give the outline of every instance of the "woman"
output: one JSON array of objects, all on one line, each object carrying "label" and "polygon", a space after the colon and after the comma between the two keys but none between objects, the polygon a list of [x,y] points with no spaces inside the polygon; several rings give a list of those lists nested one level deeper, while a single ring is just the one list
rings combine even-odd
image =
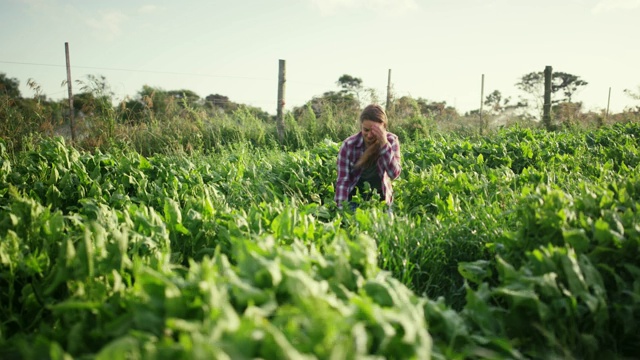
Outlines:
[{"label": "woman", "polygon": [[[337,178],[335,192],[335,200],[338,207],[342,208],[344,201],[350,201],[357,191],[365,201],[369,199],[374,191],[391,206],[393,199],[393,194],[391,182],[399,176],[401,171],[400,149],[398,137],[394,134],[387,131],[387,117],[382,107],[378,105],[373,104],[368,106],[361,112],[360,119],[361,131],[347,138],[341,146],[337,160]],[[370,192],[364,191],[370,188]]]}]

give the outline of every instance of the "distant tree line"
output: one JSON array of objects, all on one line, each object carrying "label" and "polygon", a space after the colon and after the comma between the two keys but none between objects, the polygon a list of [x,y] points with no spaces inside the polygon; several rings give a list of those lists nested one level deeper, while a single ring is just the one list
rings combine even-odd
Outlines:
[{"label": "distant tree line", "polygon": [[[10,142],[13,148],[24,148],[22,142],[32,134],[68,136],[70,110],[74,112],[83,134],[91,133],[89,146],[99,146],[119,137],[142,144],[149,139],[164,139],[165,144],[175,143],[171,136],[184,131],[185,137],[176,146],[189,148],[219,145],[248,137],[257,143],[273,142],[270,133],[276,118],[263,109],[235,102],[226,96],[216,93],[202,97],[188,89],[168,90],[146,85],[133,96],[117,102],[105,76],[89,75],[84,79],[75,81],[80,91],[73,97],[73,109],[69,109],[67,100],[54,101],[46,98],[36,81],[29,79],[27,85],[35,94],[31,97],[22,97],[18,80],[0,72],[0,138]],[[390,94],[390,104],[384,104],[375,90],[365,86],[361,78],[344,73],[336,82],[337,89],[327,91],[292,109],[286,116],[290,144],[305,145],[324,137],[338,140],[355,129],[356,120],[362,107],[369,103],[380,103],[385,105],[394,130],[409,136],[420,136],[435,130],[475,133],[483,124],[479,124],[480,108],[461,114],[452,106],[443,101]],[[516,100],[504,96],[500,90],[491,90],[483,100],[483,117],[488,119],[492,127],[516,124],[535,126],[541,114],[545,75],[540,71],[523,75],[514,85],[523,94]],[[564,72],[554,72],[551,87],[554,119],[559,126],[590,125],[601,125],[604,117],[602,113],[583,112],[582,103],[573,101],[576,94],[589,83],[578,76]],[[640,115],[640,106],[611,117],[610,121],[636,120]],[[632,99],[640,100],[640,85],[638,91],[624,90]]]}]

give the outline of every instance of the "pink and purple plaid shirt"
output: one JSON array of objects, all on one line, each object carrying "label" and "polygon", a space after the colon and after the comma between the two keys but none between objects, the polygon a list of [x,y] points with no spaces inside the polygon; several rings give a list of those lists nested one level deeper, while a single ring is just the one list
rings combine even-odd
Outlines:
[{"label": "pink and purple plaid shirt", "polygon": [[[357,184],[363,169],[355,169],[355,164],[365,151],[364,137],[360,132],[351,136],[344,141],[340,148],[337,160],[337,178],[335,190],[335,201],[338,206],[342,208],[342,202],[348,200],[350,192]],[[391,181],[396,179],[400,175],[401,169],[401,156],[398,138],[394,133],[387,132],[387,144],[381,148],[380,155],[377,162],[377,167],[382,183],[383,196],[387,204],[391,205],[393,198],[393,193]]]}]

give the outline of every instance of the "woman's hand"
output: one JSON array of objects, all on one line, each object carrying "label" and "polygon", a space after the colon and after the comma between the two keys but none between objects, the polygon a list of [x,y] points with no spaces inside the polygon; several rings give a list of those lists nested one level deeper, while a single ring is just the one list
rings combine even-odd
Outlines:
[{"label": "woman's hand", "polygon": [[384,124],[380,123],[376,123],[371,127],[371,131],[376,140],[376,142],[380,147],[384,146],[388,143],[387,136],[387,132],[385,127]]}]

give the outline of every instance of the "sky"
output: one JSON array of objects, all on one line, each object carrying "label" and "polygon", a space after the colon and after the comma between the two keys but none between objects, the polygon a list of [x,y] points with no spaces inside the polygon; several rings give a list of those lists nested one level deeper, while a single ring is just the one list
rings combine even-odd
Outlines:
[{"label": "sky", "polygon": [[544,70],[545,66],[578,76],[587,83],[572,99],[583,102],[583,110],[602,111],[609,105],[611,114],[640,103],[624,93],[625,88],[640,94],[640,0],[233,0],[171,0],[121,0],[99,1],[75,0],[0,0],[0,73],[19,80],[23,98],[36,94],[27,84],[31,78],[49,99],[59,100],[67,97],[65,43],[69,46],[72,82],[76,94],[89,76],[104,76],[117,101],[136,97],[144,85],[166,90],[190,89],[202,97],[220,93],[232,101],[259,107],[272,114],[276,113],[279,59],[286,62],[285,108],[290,109],[328,91],[338,91],[337,78],[346,74],[362,79],[363,86],[385,102],[389,75],[395,97],[407,96],[445,102],[462,113],[480,108],[481,95],[497,90],[514,102],[524,94],[515,85],[525,74]]}]

